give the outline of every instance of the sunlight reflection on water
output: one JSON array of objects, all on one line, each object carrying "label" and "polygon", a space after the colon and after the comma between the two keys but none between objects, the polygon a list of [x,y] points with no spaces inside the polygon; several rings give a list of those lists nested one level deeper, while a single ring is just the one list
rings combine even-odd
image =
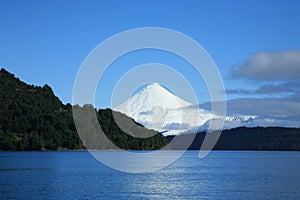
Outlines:
[{"label": "sunlight reflection on water", "polygon": [[[243,151],[213,151],[206,159],[199,160],[197,151],[188,151],[178,160],[166,168],[151,173],[135,174],[116,171],[100,163],[86,151],[72,152],[0,152],[0,194],[2,199],[110,199],[300,199],[300,174],[299,170],[300,158],[300,152],[275,152]],[[158,161],[175,152],[165,151],[158,155]],[[108,156],[120,157],[117,151],[104,152]],[[125,163],[127,159],[119,159],[120,163]]]}]

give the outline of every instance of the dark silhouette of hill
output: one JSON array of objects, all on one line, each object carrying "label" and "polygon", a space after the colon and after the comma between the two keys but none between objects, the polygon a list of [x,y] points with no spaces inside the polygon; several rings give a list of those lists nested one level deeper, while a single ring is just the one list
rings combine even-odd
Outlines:
[{"label": "dark silhouette of hill", "polygon": [[[256,127],[252,128],[242,127],[222,131],[220,138],[216,144],[213,149],[216,150],[267,150],[290,151],[300,151],[300,128],[294,128],[272,127]],[[177,137],[177,142],[172,145],[171,149],[182,149],[181,144],[188,139],[193,136],[196,137],[190,146],[189,150],[196,150],[200,149],[206,134],[216,134],[214,133],[200,133],[192,135],[182,135]],[[170,141],[175,137],[173,136],[168,136],[166,140]]]},{"label": "dark silhouette of hill", "polygon": [[[58,97],[55,96],[49,84],[42,87],[30,85],[26,84],[4,69],[0,69],[0,150],[47,150],[70,149],[80,149],[85,148],[78,135],[74,124],[71,104],[63,104]],[[149,138],[143,139],[136,138],[128,135],[119,128],[113,119],[112,110],[108,109],[102,110],[96,110],[98,119],[106,135],[118,146],[124,149],[154,149],[162,147],[166,144],[166,139],[160,134],[157,131],[154,136]],[[124,114],[119,116],[125,122],[135,122]],[[138,124],[138,131],[152,132],[145,128]]]}]

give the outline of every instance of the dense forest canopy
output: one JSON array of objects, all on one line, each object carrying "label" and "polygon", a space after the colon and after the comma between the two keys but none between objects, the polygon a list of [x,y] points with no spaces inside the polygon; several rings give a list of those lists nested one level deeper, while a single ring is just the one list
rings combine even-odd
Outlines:
[{"label": "dense forest canopy", "polygon": [[[63,104],[58,97],[55,96],[50,86],[45,84],[44,87],[29,85],[21,81],[12,74],[1,68],[0,75],[0,150],[46,150],[69,149],[82,149],[84,147],[77,133],[72,114],[72,108],[71,104]],[[155,136],[150,138],[142,139],[131,137],[118,128],[112,117],[112,110],[106,109],[104,110],[96,110],[98,119],[108,138],[119,147],[125,149],[154,149],[162,147],[166,144],[165,138],[160,134],[156,132]],[[134,121],[124,115],[120,116],[126,121]],[[150,131],[140,125],[140,131]]]}]

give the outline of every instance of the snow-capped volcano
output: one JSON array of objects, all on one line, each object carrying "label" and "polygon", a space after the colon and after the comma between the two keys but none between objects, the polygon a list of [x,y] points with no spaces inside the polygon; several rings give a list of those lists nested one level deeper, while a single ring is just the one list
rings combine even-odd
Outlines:
[{"label": "snow-capped volcano", "polygon": [[123,113],[129,116],[146,127],[152,129],[162,132],[165,135],[174,135],[194,133],[204,131],[212,131],[217,130],[219,126],[213,127],[209,127],[211,122],[218,124],[224,123],[223,129],[229,129],[242,126],[252,127],[259,126],[275,126],[283,122],[281,122],[270,117],[255,115],[248,115],[236,113],[232,113],[225,117],[224,122],[220,116],[213,114],[207,110],[198,108],[199,106],[194,105],[176,96],[157,83],[152,83],[143,88],[142,90],[134,95],[129,99],[114,109],[115,110]]},{"label": "snow-capped volcano", "polygon": [[207,121],[211,119],[217,117],[202,109],[196,108],[190,103],[176,96],[157,83],[152,83],[143,88],[140,92],[135,94],[129,99],[114,109],[115,110],[123,113],[131,117],[148,128],[156,130],[164,133],[164,135],[176,135],[182,133],[199,126],[203,125]]}]

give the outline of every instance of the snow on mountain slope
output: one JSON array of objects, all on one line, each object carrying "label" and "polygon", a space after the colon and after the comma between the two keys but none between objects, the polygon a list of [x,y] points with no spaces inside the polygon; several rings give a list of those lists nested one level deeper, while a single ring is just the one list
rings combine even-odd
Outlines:
[{"label": "snow on mountain slope", "polygon": [[[206,110],[198,108],[199,106],[194,105],[176,96],[157,83],[153,83],[148,85],[139,92],[113,110],[121,112],[131,117],[148,128],[163,132],[164,135],[175,135],[193,133],[204,131],[208,131],[211,120],[217,123],[221,123],[221,117],[213,114]],[[277,126],[283,123],[271,117],[251,115],[244,115],[231,113],[230,115],[225,117],[223,130],[244,126],[250,127],[261,126]],[[214,127],[210,127],[210,131],[215,131]]]},{"label": "snow on mountain slope", "polygon": [[123,113],[131,117],[148,128],[156,130],[164,133],[164,135],[176,135],[184,132],[204,124],[206,121],[216,117],[216,116],[204,110],[195,107],[190,103],[174,95],[163,87],[157,83],[153,83],[148,85],[144,88],[138,93],[134,95],[129,99],[114,109],[115,110]]},{"label": "snow on mountain slope", "polygon": [[[253,122],[257,122],[256,121],[257,116],[226,116],[224,122],[223,130],[239,127],[244,126],[251,127],[255,126]],[[212,119],[207,120],[204,124],[184,132],[184,134],[189,133],[203,132],[212,131],[217,131],[212,126],[210,130],[209,129],[209,125],[211,122],[212,121],[216,121],[221,120],[221,119],[217,117]]]}]

